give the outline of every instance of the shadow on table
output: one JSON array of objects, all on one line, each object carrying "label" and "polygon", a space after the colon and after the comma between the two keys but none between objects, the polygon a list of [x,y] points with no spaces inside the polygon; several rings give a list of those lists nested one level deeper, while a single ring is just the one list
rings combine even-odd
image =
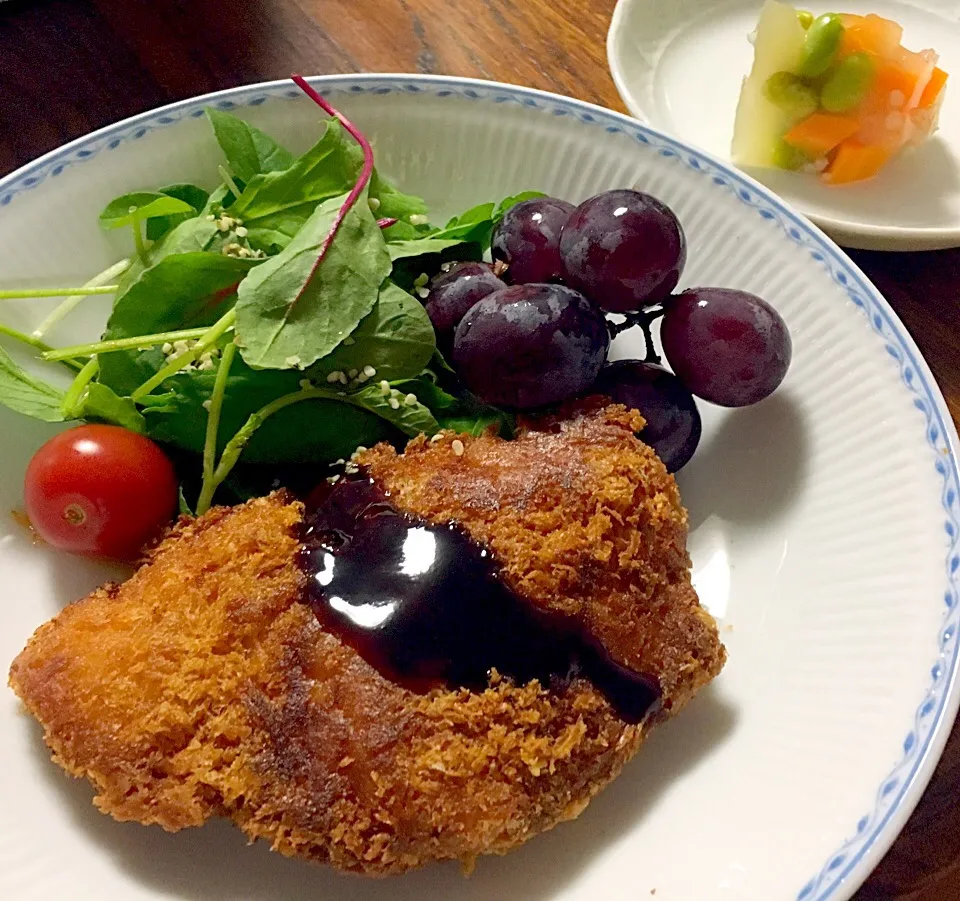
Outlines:
[{"label": "shadow on table", "polygon": [[629,765],[612,789],[603,792],[577,821],[565,824],[507,856],[482,859],[473,875],[465,880],[454,863],[435,866],[397,878],[375,881],[345,876],[271,853],[263,842],[247,848],[240,832],[225,820],[175,834],[131,824],[119,824],[95,811],[88,784],[70,779],[48,762],[37,732],[37,767],[40,777],[53,782],[62,795],[77,826],[93,837],[131,876],[164,896],[194,901],[297,901],[335,898],[339,901],[421,901],[425,898],[456,898],[460,901],[536,901],[549,898],[591,864],[592,859],[636,824],[657,804],[661,790],[695,767],[729,736],[736,724],[737,712],[708,687],[680,717],[654,733],[636,761]]}]

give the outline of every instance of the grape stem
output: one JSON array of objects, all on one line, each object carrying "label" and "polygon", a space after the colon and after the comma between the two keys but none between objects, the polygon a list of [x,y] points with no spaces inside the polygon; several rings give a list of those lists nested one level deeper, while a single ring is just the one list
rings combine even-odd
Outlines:
[{"label": "grape stem", "polygon": [[609,320],[607,322],[610,333],[612,339],[624,332],[634,327],[639,327],[643,333],[645,344],[645,356],[642,362],[661,365],[662,360],[656,349],[652,334],[652,324],[664,314],[664,309],[656,307],[637,312],[624,314],[624,322],[616,323]]}]

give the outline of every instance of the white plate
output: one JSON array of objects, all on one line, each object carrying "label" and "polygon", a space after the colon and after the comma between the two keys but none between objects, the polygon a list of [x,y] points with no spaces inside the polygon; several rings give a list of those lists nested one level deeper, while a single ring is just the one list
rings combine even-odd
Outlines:
[{"label": "white plate", "polygon": [[[607,54],[614,81],[626,106],[639,119],[728,160],[741,82],[752,66],[753,50],[746,37],[755,28],[762,0],[618,0],[608,35]],[[871,182],[832,188],[809,176],[775,170],[750,170],[751,174],[802,211],[845,246],[881,250],[923,250],[960,246],[960,86],[950,79],[938,134],[917,150],[894,161]],[[875,13],[898,21],[904,28],[904,45],[913,50],[936,48],[946,71],[960,75],[960,4],[955,0],[843,0],[835,6],[793,0],[795,5],[817,12]]]},{"label": "white plate", "polygon": [[[502,85],[418,76],[335,76],[316,82],[374,138],[381,168],[407,190],[423,193],[440,218],[480,201],[534,187],[577,201],[599,190],[637,183],[674,205],[690,237],[685,283],[734,285],[766,296],[786,316],[796,344],[793,368],[778,394],[755,408],[734,412],[706,409],[704,444],[680,480],[691,514],[694,573],[704,601],[718,617],[731,660],[719,680],[677,720],[656,733],[614,787],[601,795],[581,817],[502,859],[483,860],[469,882],[447,865],[383,883],[348,879],[249,847],[227,823],[173,835],[103,818],[90,807],[90,787],[67,779],[47,758],[34,723],[20,714],[11,692],[0,691],[0,897],[14,899],[282,901],[323,898],[359,901],[613,899],[670,901],[847,899],[896,836],[928,780],[956,712],[958,479],[953,425],[927,368],[906,332],[876,290],[833,244],[769,192],[714,159],[624,117],[565,98]],[[237,111],[299,150],[318,134],[318,111],[289,84],[278,83],[240,88],[152,112],[86,137],[0,181],[0,243],[4,284],[69,282],[100,270],[121,253],[125,237],[100,233],[95,215],[118,192],[185,180],[214,184],[219,154],[200,111],[206,102]],[[10,662],[36,626],[98,581],[104,571],[32,545],[5,517],[0,526],[0,565],[5,591],[0,661]],[[0,410],[0,509],[18,505],[23,468],[48,429]],[[95,334],[104,314],[99,299],[83,308],[56,343]],[[27,300],[2,306],[0,318],[23,328],[50,307]],[[640,349],[626,337],[615,345],[620,357]]]}]

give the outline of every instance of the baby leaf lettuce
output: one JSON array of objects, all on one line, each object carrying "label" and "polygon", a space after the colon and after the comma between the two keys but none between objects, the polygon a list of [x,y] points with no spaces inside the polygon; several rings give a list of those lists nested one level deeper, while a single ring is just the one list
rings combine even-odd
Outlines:
[{"label": "baby leaf lettuce", "polygon": [[252,368],[306,368],[328,354],[350,334],[377,301],[380,286],[390,272],[391,264],[385,242],[363,194],[347,213],[334,240],[318,264],[318,258],[347,195],[338,195],[321,204],[283,251],[259,265],[241,282],[238,292],[236,329],[242,357]]},{"label": "baby leaf lettuce", "polygon": [[288,242],[310,218],[319,204],[348,191],[356,181],[362,162],[339,123],[332,120],[327,123],[324,134],[314,146],[284,169],[255,175],[249,182],[239,198],[228,209],[229,216],[242,220],[252,239],[263,241],[263,233],[269,232],[274,243],[284,239]]},{"label": "baby leaf lettuce", "polygon": [[100,225],[107,229],[114,229],[131,225],[150,218],[191,212],[193,208],[183,200],[157,192],[135,192],[122,195],[109,203],[99,216]]},{"label": "baby leaf lettuce", "polygon": [[292,165],[294,158],[292,154],[263,132],[239,118],[221,110],[209,107],[205,111],[218,142],[234,175],[248,184],[256,175],[286,169]]},{"label": "baby leaf lettuce", "polygon": [[159,193],[178,199],[189,205],[190,210],[178,213],[155,216],[147,220],[146,237],[152,241],[158,240],[180,223],[199,215],[209,200],[209,193],[203,189],[195,185],[185,183],[171,185],[160,189]]},{"label": "baby leaf lettuce", "polygon": [[5,350],[0,347],[0,403],[17,412],[47,422],[62,422],[65,418],[62,407],[64,393],[34,377],[17,365]]},{"label": "baby leaf lettuce", "polygon": [[213,324],[234,296],[236,287],[256,261],[203,251],[172,254],[164,257],[148,269],[142,270],[132,282],[126,282],[116,299],[104,337],[110,339],[136,336]]},{"label": "baby leaf lettuce", "polygon": [[310,369],[306,375],[323,385],[329,373],[339,371],[346,373],[355,369],[360,371],[369,365],[376,370],[374,378],[378,381],[413,377],[420,373],[432,358],[435,348],[435,334],[431,323],[421,303],[389,279],[381,286],[376,304],[350,335],[350,343],[342,343]]}]

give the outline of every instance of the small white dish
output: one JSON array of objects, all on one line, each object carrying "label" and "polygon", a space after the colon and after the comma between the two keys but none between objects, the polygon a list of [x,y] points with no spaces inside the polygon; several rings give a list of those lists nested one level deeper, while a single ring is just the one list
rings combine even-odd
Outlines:
[{"label": "small white dish", "polygon": [[[686,229],[689,257],[681,285],[716,284],[757,292],[777,307],[791,328],[795,359],[778,394],[750,409],[724,410],[704,404],[704,441],[679,481],[689,513],[694,579],[703,602],[719,620],[730,661],[720,677],[680,717],[653,734],[634,762],[581,816],[504,858],[482,859],[469,881],[451,864],[389,880],[364,882],[272,854],[223,822],[175,834],[112,821],[93,810],[89,785],[69,778],[51,763],[35,722],[22,714],[12,691],[0,688],[0,899],[83,901],[333,901],[594,901],[715,901],[847,901],[901,830],[932,774],[960,702],[960,483],[956,435],[949,412],[920,353],[890,307],[842,251],[779,198],[727,164],[627,117],[571,99],[517,87],[448,77],[341,75],[312,81],[375,141],[378,165],[405,190],[423,195],[438,220],[487,200],[533,187],[576,202],[604,189],[637,184],[672,205]],[[97,213],[118,193],[182,181],[214,185],[221,156],[203,116],[204,105],[235,111],[299,153],[317,137],[320,116],[293,84],[277,82],[241,87],[151,111],[84,137],[0,180],[0,254],[3,286],[66,284],[89,277],[123,254],[126,236],[97,228]],[[21,504],[23,474],[32,453],[54,429],[1,408],[0,418],[0,576],[4,589],[0,671],[4,671],[36,627],[112,574],[108,569],[35,545],[6,512]],[[90,339],[101,331],[110,298],[92,298],[47,336],[57,346]],[[0,321],[29,332],[57,300],[4,301]],[[642,337],[627,332],[613,346],[618,358],[642,354]]]},{"label": "small white dish", "polygon": [[[764,0],[618,0],[608,35],[607,52],[613,79],[626,106],[640,120],[729,160],[734,118],[742,79],[750,70],[754,51],[746,38],[754,29]],[[870,182],[840,187],[827,187],[813,177],[777,170],[750,170],[750,174],[801,210],[842,245],[862,249],[913,251],[960,246],[960,83],[950,79],[938,133],[917,150],[894,161]],[[825,12],[875,13],[898,21],[904,28],[903,44],[912,50],[934,48],[940,55],[942,68],[960,78],[960,4],[955,0],[842,0],[834,5],[794,2],[818,14]]]}]

